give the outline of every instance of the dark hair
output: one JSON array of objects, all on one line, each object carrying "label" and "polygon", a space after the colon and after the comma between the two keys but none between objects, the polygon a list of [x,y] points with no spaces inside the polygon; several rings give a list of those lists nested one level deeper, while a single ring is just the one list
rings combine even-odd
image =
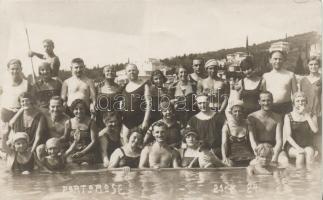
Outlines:
[{"label": "dark hair", "polygon": [[42,62],[39,66],[38,69],[38,73],[40,76],[40,70],[45,67],[45,66],[49,68],[50,72],[51,73],[52,73],[52,69],[50,63],[46,62]]},{"label": "dark hair", "polygon": [[15,58],[16,59],[12,59],[8,62],[7,67],[8,70],[10,66],[10,65],[14,64],[18,64],[21,68],[22,66],[22,64],[20,60]]},{"label": "dark hair", "polygon": [[162,80],[164,84],[167,80],[163,73],[159,70],[156,70],[152,72],[151,75],[150,80],[152,84],[154,84],[153,77],[155,76],[159,76],[163,79]]},{"label": "dark hair", "polygon": [[267,94],[271,96],[271,97],[273,101],[273,96],[271,92],[266,90],[267,91],[261,91],[259,95],[259,100],[260,98],[260,96],[263,94]]},{"label": "dark hair", "polygon": [[47,43],[51,45],[53,48],[54,46],[54,42],[50,39],[45,39],[44,41],[43,39],[43,43]]},{"label": "dark hair", "polygon": [[90,113],[89,109],[84,100],[80,99],[75,99],[72,103],[70,107],[70,111],[71,109],[72,113],[78,104],[82,104],[83,105],[85,109],[87,114]]},{"label": "dark hair", "polygon": [[76,58],[72,59],[71,63],[74,63],[84,65],[84,63],[83,59],[79,58]]},{"label": "dark hair", "polygon": [[[194,128],[188,127],[185,128],[181,130],[182,142],[185,143],[186,143],[186,136],[189,134],[187,133],[193,132],[197,133],[197,132]],[[197,134],[195,135],[194,135],[197,141],[198,139],[199,141],[199,137],[198,134]]]},{"label": "dark hair", "polygon": [[130,130],[130,131],[128,135],[127,136],[128,141],[129,139],[133,133],[138,133],[143,136],[144,136],[143,131],[141,128],[136,127],[131,129]]},{"label": "dark hair", "polygon": [[32,97],[31,93],[27,92],[24,92],[20,94],[18,98],[20,104],[22,98],[26,98],[30,99],[30,100],[32,104],[35,104],[35,100],[33,96]]},{"label": "dark hair", "polygon": [[154,122],[151,126],[153,131],[156,126],[159,127],[164,127],[166,130],[167,126],[164,122],[160,121],[156,121],[158,122]]},{"label": "dark hair", "polygon": [[247,56],[246,58],[241,61],[240,66],[241,70],[244,71],[250,69],[252,69],[253,71],[254,67],[254,63],[251,56]]},{"label": "dark hair", "polygon": [[49,101],[49,102],[53,100],[59,101],[61,105],[62,104],[63,106],[63,101],[60,96],[52,96]]},{"label": "dark hair", "polygon": [[113,118],[111,117],[115,117],[119,123],[121,120],[121,116],[119,112],[115,111],[106,111],[108,112],[103,112],[102,115],[102,119],[104,123],[107,119]]},{"label": "dark hair", "polygon": [[270,51],[269,58],[272,58],[272,55],[277,52],[281,53],[283,57],[283,59],[286,59],[287,55],[287,53],[285,51],[275,50],[271,52]]}]

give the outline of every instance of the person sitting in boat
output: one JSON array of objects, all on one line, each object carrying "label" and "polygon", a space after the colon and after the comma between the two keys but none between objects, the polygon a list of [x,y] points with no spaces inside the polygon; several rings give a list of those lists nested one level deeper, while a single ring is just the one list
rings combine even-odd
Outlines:
[{"label": "person sitting in boat", "polygon": [[35,56],[39,58],[40,59],[44,60],[50,64],[51,72],[53,78],[57,80],[60,66],[60,62],[58,57],[54,52],[54,42],[50,39],[45,39],[43,42],[43,46],[45,54],[43,54],[35,52],[32,51],[28,52],[28,56],[31,57]]},{"label": "person sitting in boat", "polygon": [[8,140],[8,133],[4,133],[2,140],[2,148],[6,155],[7,166],[11,171],[24,174],[29,174],[33,171],[34,167],[34,159],[33,154],[30,147],[28,147],[29,141],[29,137],[27,133],[23,132],[16,132],[10,140]]},{"label": "person sitting in boat", "polygon": [[[38,166],[39,166],[41,170],[50,171],[48,172],[62,171],[65,169],[66,165],[66,159],[67,153],[63,152],[61,143],[59,139],[57,138],[51,138],[47,140],[45,145],[43,144],[38,146],[36,150],[36,162]],[[71,145],[75,145],[78,139],[74,139],[74,144]]]},{"label": "person sitting in boat", "polygon": [[314,161],[315,150],[313,146],[313,138],[314,134],[318,132],[318,128],[317,119],[316,115],[312,115],[306,111],[307,99],[304,92],[298,92],[294,94],[293,101],[293,111],[285,115],[284,124],[284,135],[286,136],[287,142],[285,145],[285,149],[289,157],[296,158],[296,168],[303,168],[305,165],[307,169],[311,169]]},{"label": "person sitting in boat", "polygon": [[250,122],[251,128],[249,131],[249,135],[255,139],[255,144],[251,143],[253,149],[261,143],[267,143],[271,144],[274,148],[274,153],[272,157],[272,162],[277,164],[278,163],[284,166],[288,166],[288,159],[286,153],[282,151],[283,141],[282,132],[283,124],[283,120],[280,114],[275,113],[272,111],[273,99],[273,95],[268,91],[262,91],[259,96],[259,102],[261,109],[258,111],[251,113],[248,117],[248,121]]},{"label": "person sitting in boat", "polygon": [[52,96],[58,96],[61,94],[61,90],[62,84],[61,82],[51,77],[51,71],[52,71],[49,63],[44,62],[39,65],[39,74],[40,80],[38,80],[34,86],[34,90],[36,95],[36,100],[39,107],[43,110],[47,111],[49,106],[49,102]]},{"label": "person sitting in boat", "polygon": [[33,97],[31,93],[23,92],[19,97],[19,101],[21,105],[20,109],[10,121],[9,124],[10,128],[9,131],[12,130],[13,134],[17,132],[23,132],[27,133],[29,137],[29,141],[28,146],[31,147],[32,152],[34,152],[39,144],[44,144],[48,138],[48,125],[45,117],[43,113],[39,110]]},{"label": "person sitting in boat", "polygon": [[120,133],[121,127],[121,118],[118,112],[114,111],[115,112],[105,112],[102,117],[103,117],[103,123],[105,124],[105,128],[102,129],[99,133],[100,152],[103,163],[103,164],[106,168],[109,165],[111,156],[114,151],[122,146],[121,141]]},{"label": "person sitting in boat", "polygon": [[96,107],[96,120],[98,128],[101,129],[105,127],[104,123],[103,122],[103,114],[106,112],[111,112],[120,110],[121,106],[122,96],[121,98],[122,88],[116,83],[115,82],[116,74],[116,70],[113,66],[109,65],[103,67],[104,80],[100,82],[96,85],[97,100]]},{"label": "person sitting in boat", "polygon": [[221,148],[222,156],[222,162],[228,166],[247,166],[254,157],[254,153],[251,147],[250,143],[255,143],[254,138],[249,136],[249,124],[247,120],[245,120],[244,111],[244,103],[240,100],[236,100],[231,106],[230,113],[232,117],[225,122],[222,129],[222,150]]},{"label": "person sitting in boat", "polygon": [[167,144],[166,139],[167,134],[166,133],[167,129],[167,125],[165,123],[161,122],[155,122],[154,125],[152,129],[152,133],[155,139],[155,141],[153,144],[145,146],[141,153],[139,165],[139,168],[176,168],[180,167],[180,157],[178,152]]},{"label": "person sitting in boat", "polygon": [[128,167],[129,168],[138,168],[139,164],[140,157],[142,144],[143,140],[143,136],[140,130],[138,129],[133,129],[135,130],[131,130],[129,136],[128,141],[125,145],[121,147],[116,149],[112,154],[110,158],[109,167],[110,168]]},{"label": "person sitting in boat", "polygon": [[260,109],[260,107],[258,103],[259,99],[259,95],[261,91],[262,79],[261,77],[257,76],[257,72],[255,68],[254,63],[251,57],[249,56],[242,60],[240,66],[243,73],[245,77],[241,79],[238,83],[235,88],[238,91],[239,95],[239,99],[243,100],[245,113],[247,115]]},{"label": "person sitting in boat", "polygon": [[[89,115],[89,111],[87,105],[82,99],[77,99],[72,102],[71,107],[70,107],[75,117],[71,118],[70,120],[66,121],[65,128],[64,138],[69,141],[70,145],[69,149],[67,150],[68,154],[67,161],[70,163],[75,163],[85,165],[91,164],[95,162],[95,157],[94,150],[97,138],[97,130],[96,125]],[[76,138],[75,134],[80,134],[79,140],[77,141],[75,145],[72,145],[77,137]]]},{"label": "person sitting in boat", "polygon": [[192,116],[198,112],[198,111],[195,105],[196,88],[196,84],[188,79],[188,70],[183,66],[179,66],[176,71],[177,77],[178,77],[178,81],[174,83],[169,86],[169,95],[172,100],[174,103],[176,110],[176,117],[180,122],[182,127],[186,127],[188,121]]},{"label": "person sitting in boat", "polygon": [[197,87],[197,94],[204,94],[209,96],[210,98],[210,106],[213,111],[222,112],[224,112],[226,107],[228,103],[228,99],[230,86],[223,81],[217,76],[217,72],[218,62],[214,59],[209,59],[205,64],[205,68],[208,74],[208,77],[199,81]]},{"label": "person sitting in boat", "polygon": [[179,152],[181,157],[181,166],[187,168],[196,168],[200,167],[199,164],[198,159],[200,155],[199,140],[198,133],[192,128],[187,127],[189,128],[184,128],[182,131],[183,138],[183,142],[185,145],[186,146],[180,149],[179,148]]},{"label": "person sitting in boat", "polygon": [[[157,121],[158,122],[162,122],[166,124],[167,128],[167,137],[166,135],[167,140],[167,144],[171,146],[171,147],[180,148],[182,141],[181,132],[180,134],[181,128],[181,127],[180,123],[176,120],[174,104],[169,101],[164,101],[160,103],[160,107],[163,118]],[[145,137],[144,138],[144,145],[151,143],[155,140],[152,133],[154,124],[152,124],[146,133]]]},{"label": "person sitting in boat", "polygon": [[198,132],[199,138],[202,142],[207,144],[209,146],[208,147],[212,148],[216,155],[220,158],[221,156],[221,130],[223,126],[225,119],[223,114],[215,112],[212,111],[210,107],[209,98],[208,96],[202,94],[196,97],[197,104],[200,111],[200,112],[192,117],[191,118],[188,122],[188,127],[194,128]]},{"label": "person sitting in boat", "polygon": [[247,171],[248,175],[273,175],[273,173],[277,170],[276,166],[271,164],[272,157],[274,153],[273,147],[271,144],[267,143],[262,143],[258,145],[255,150],[256,158],[252,160],[247,168]]},{"label": "person sitting in boat", "polygon": [[151,107],[150,120],[150,124],[151,124],[161,119],[162,117],[161,113],[159,111],[159,106],[161,101],[168,93],[167,87],[166,89],[164,86],[164,84],[167,80],[163,73],[159,70],[156,70],[152,72],[151,77],[150,93],[151,97]]}]

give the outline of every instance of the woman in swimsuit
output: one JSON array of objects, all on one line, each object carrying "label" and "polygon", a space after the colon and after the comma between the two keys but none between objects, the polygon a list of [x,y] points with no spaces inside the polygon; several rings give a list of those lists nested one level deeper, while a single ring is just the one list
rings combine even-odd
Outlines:
[{"label": "woman in swimsuit", "polygon": [[294,94],[293,103],[293,111],[285,115],[284,124],[284,135],[288,141],[285,145],[285,149],[291,158],[296,158],[296,168],[303,168],[305,164],[307,168],[310,169],[314,161],[315,151],[313,145],[313,135],[318,132],[317,117],[306,112],[305,110],[307,99],[303,92],[298,92]]},{"label": "woman in swimsuit", "polygon": [[222,129],[222,162],[228,166],[248,166],[249,162],[254,158],[254,153],[251,147],[250,143],[256,141],[253,141],[253,137],[249,137],[249,133],[248,122],[244,118],[243,102],[237,99],[232,105],[230,111],[232,118],[226,121]]},{"label": "woman in swimsuit", "polygon": [[[97,130],[96,125],[90,116],[88,108],[85,102],[81,99],[77,99],[72,102],[71,106],[71,110],[72,110],[75,117],[67,121],[65,125],[65,132],[64,137],[69,141],[71,145],[65,154],[69,155],[67,158],[67,162],[71,163],[69,162],[80,164],[87,164],[94,163],[95,159],[94,149],[96,141],[97,135]],[[75,138],[79,138],[75,145],[73,145]]]},{"label": "woman in swimsuit", "polygon": [[110,159],[109,168],[127,167],[132,168],[138,168],[139,163],[140,159],[141,149],[143,140],[143,136],[140,132],[140,131],[136,129],[137,130],[131,130],[130,135],[129,133],[128,143],[124,145],[124,146],[117,149],[113,152]]},{"label": "woman in swimsuit", "polygon": [[162,118],[162,114],[160,112],[159,105],[164,96],[166,96],[168,93],[168,89],[163,86],[164,84],[167,80],[166,78],[160,70],[156,70],[152,72],[151,77],[151,84],[150,88],[151,100],[151,107],[150,124],[151,124],[161,119]]},{"label": "woman in swimsuit", "polygon": [[236,87],[236,91],[237,90],[239,94],[239,99],[243,100],[245,114],[247,115],[260,109],[259,102],[258,104],[259,99],[259,95],[261,91],[262,78],[258,76],[257,77],[256,71],[254,68],[254,64],[251,58],[252,57],[247,56],[241,63],[240,66],[245,78],[241,79]]},{"label": "woman in swimsuit", "polygon": [[104,80],[96,85],[97,100],[96,105],[96,109],[97,113],[96,118],[97,124],[99,129],[102,129],[104,126],[102,116],[105,112],[109,112],[113,111],[120,110],[121,102],[122,98],[121,95],[122,89],[119,85],[115,83],[116,73],[116,69],[112,66],[108,65],[103,68],[103,71],[105,78]]},{"label": "woman in swimsuit", "polygon": [[187,147],[179,149],[179,151],[181,158],[181,166],[187,168],[198,168],[199,166],[199,159],[198,159],[200,155],[199,148],[199,141],[198,134],[194,129],[190,128],[185,128],[183,131],[183,143],[185,143]]},{"label": "woman in swimsuit", "polygon": [[141,126],[142,130],[147,130],[149,125],[150,115],[150,98],[149,100],[150,92],[149,87],[146,81],[139,79],[138,75],[139,73],[137,66],[134,64],[127,64],[126,69],[126,73],[128,77],[129,81],[122,93],[124,100],[122,107],[123,111],[123,117],[122,136],[123,144],[126,144],[128,139],[129,130],[136,127]]}]

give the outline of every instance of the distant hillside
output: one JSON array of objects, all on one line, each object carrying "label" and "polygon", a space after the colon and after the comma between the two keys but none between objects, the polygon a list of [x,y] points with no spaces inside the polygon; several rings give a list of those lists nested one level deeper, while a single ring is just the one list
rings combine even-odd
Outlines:
[{"label": "distant hillside", "polygon": [[[316,43],[320,40],[321,36],[314,32],[307,32],[309,33],[300,34],[280,39],[268,41],[259,44],[255,44],[249,45],[249,51],[254,57],[255,65],[263,72],[269,71],[270,67],[268,62],[269,56],[268,50],[271,44],[283,40],[289,42],[290,46],[290,51],[288,55],[286,65],[289,70],[293,71],[297,70],[296,65],[298,61],[303,63],[303,73],[305,69],[304,63],[307,56],[310,45]],[[192,59],[197,58],[201,58],[205,61],[212,58],[218,59],[222,59],[226,58],[226,55],[237,52],[246,52],[246,47],[239,47],[235,48],[227,49],[222,49],[217,51],[213,51],[197,54],[185,54],[182,56],[178,56],[161,60],[165,65],[170,66],[175,66],[182,65],[188,67],[192,66]],[[302,71],[300,68],[299,71]]]},{"label": "distant hillside", "polygon": [[[267,41],[259,44],[255,44],[249,45],[249,51],[254,57],[255,65],[259,68],[262,73],[269,71],[270,67],[268,61],[269,57],[268,52],[270,45],[274,42],[285,40],[290,43],[290,51],[288,55],[286,65],[288,69],[297,73],[302,74],[306,72],[306,66],[305,68],[306,59],[308,56],[308,52],[310,45],[316,43],[321,40],[321,35],[315,32],[309,32],[275,40]],[[177,56],[175,57],[162,59],[161,62],[165,65],[171,67],[175,67],[181,65],[190,68],[193,58],[201,58],[205,61],[212,58],[218,59],[222,59],[226,58],[226,55],[237,52],[245,52],[247,47],[235,47],[237,48],[226,49],[222,49],[215,51],[211,51],[203,53],[195,54],[185,54],[181,56]],[[86,74],[91,78],[97,80],[103,78],[102,67],[95,67],[91,69],[87,69]],[[60,71],[60,76],[62,80],[64,80],[72,75],[70,71]],[[119,70],[124,69],[125,63],[122,63],[113,65]]]}]

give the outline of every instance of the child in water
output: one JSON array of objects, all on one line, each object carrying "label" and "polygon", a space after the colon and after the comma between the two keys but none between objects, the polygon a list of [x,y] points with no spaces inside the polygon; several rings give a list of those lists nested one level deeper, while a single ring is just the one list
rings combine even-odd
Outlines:
[{"label": "child in water", "polygon": [[273,153],[273,146],[267,143],[262,143],[258,145],[255,150],[256,158],[252,160],[247,168],[247,171],[249,175],[273,175],[274,171],[276,171],[277,168],[274,166],[270,164],[272,159]]},{"label": "child in water", "polygon": [[36,159],[38,166],[47,171],[61,171],[65,169],[66,163],[66,154],[62,152],[61,144],[59,139],[57,138],[51,138],[46,142],[45,146],[44,144],[38,146],[36,150],[37,160]]},{"label": "child in water", "polygon": [[17,133],[13,133],[12,139],[8,141],[8,133],[3,135],[2,146],[3,149],[5,153],[7,153],[6,159],[8,168],[14,172],[16,172],[24,174],[30,174],[31,170],[32,172],[34,168],[34,158],[30,147],[28,147],[29,140],[29,136],[24,132],[15,132]]}]

